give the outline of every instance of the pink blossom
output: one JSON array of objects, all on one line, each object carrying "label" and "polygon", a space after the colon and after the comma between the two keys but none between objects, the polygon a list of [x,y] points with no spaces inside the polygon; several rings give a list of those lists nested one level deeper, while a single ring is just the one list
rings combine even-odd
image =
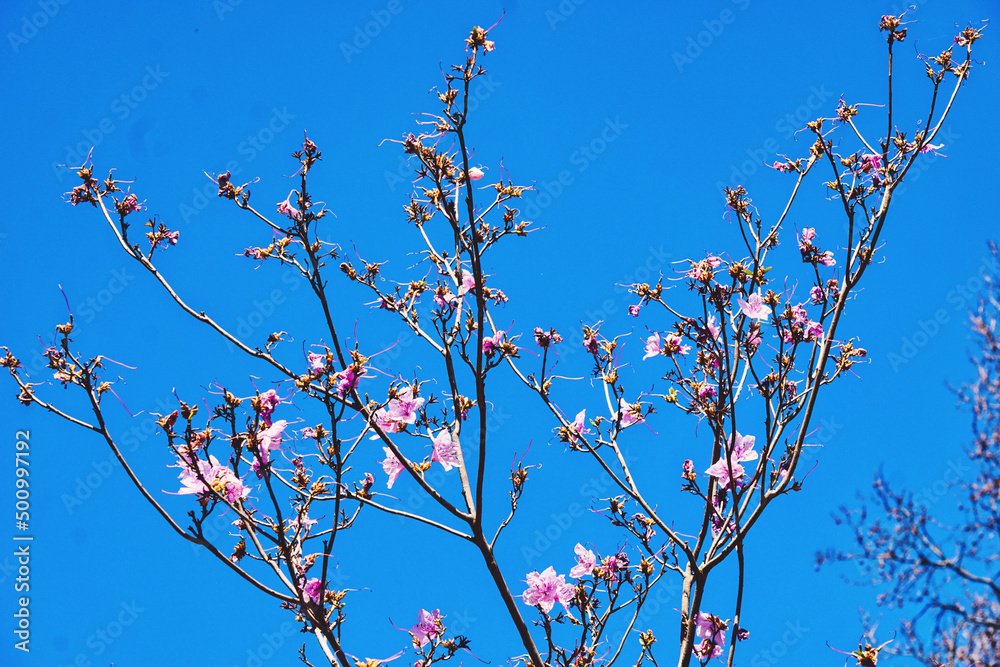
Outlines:
[{"label": "pink blossom", "polygon": [[414,638],[414,642],[421,647],[425,646],[429,641],[435,639],[440,635],[441,629],[440,621],[443,618],[439,610],[429,612],[421,608],[418,613],[418,622],[409,631]]},{"label": "pink blossom", "polygon": [[387,407],[386,417],[390,420],[402,424],[411,424],[415,423],[417,410],[423,405],[425,399],[413,396],[414,391],[412,387],[408,387],[398,394],[397,398],[390,400]]},{"label": "pink blossom", "polygon": [[305,532],[308,532],[312,525],[315,525],[318,521],[310,518],[304,514],[301,519],[297,516],[288,519],[288,524],[289,530],[294,532],[296,530],[301,526]]},{"label": "pink blossom", "polygon": [[539,327],[536,327],[533,332],[536,342],[539,347],[546,348],[559,343],[563,340],[562,336],[554,329],[551,329],[547,332]]},{"label": "pink blossom", "polygon": [[[396,433],[402,430],[403,426],[391,418],[385,409],[380,408],[375,411],[373,415],[373,421],[380,429],[386,433]],[[371,439],[378,439],[380,436],[376,433],[369,438]]]},{"label": "pink blossom", "polygon": [[881,156],[873,154],[865,154],[861,156],[861,167],[863,172],[867,173],[882,167],[882,160]]},{"label": "pink blossom", "polygon": [[260,476],[259,469],[262,465],[266,466],[270,460],[270,451],[273,449],[279,449],[283,440],[283,432],[287,424],[287,420],[280,420],[257,434],[257,438],[260,451],[259,458],[255,457],[251,467],[254,472],[258,472],[258,476]]},{"label": "pink blossom", "polygon": [[805,327],[805,332],[808,340],[812,340],[822,338],[824,332],[821,324],[813,321],[808,321]]},{"label": "pink blossom", "polygon": [[640,305],[629,305],[628,310],[629,314],[633,317],[638,317],[640,313]]},{"label": "pink blossom", "polygon": [[729,627],[726,622],[715,616],[700,611],[696,619],[696,636],[703,640],[694,650],[695,654],[702,660],[718,657],[723,651],[725,644],[725,630]]},{"label": "pink blossom", "polygon": [[460,448],[459,443],[454,441],[450,429],[445,428],[432,438],[433,448],[432,461],[440,462],[446,471],[450,471],[454,467],[459,466],[459,458]]},{"label": "pink blossom", "polygon": [[483,352],[488,355],[492,354],[499,350],[504,338],[504,331],[495,332],[492,337],[487,336],[483,338],[482,349]]},{"label": "pink blossom", "polygon": [[142,203],[138,202],[136,195],[132,194],[128,194],[121,202],[116,205],[116,208],[121,217],[133,212],[139,212],[142,208]]},{"label": "pink blossom", "polygon": [[366,471],[365,476],[361,482],[362,486],[363,493],[368,494],[375,481],[374,475]]},{"label": "pink blossom", "polygon": [[803,228],[800,233],[798,243],[800,250],[805,251],[812,243],[815,238],[816,233],[814,228]]},{"label": "pink blossom", "polygon": [[271,416],[274,410],[281,401],[275,390],[271,389],[261,395],[259,404],[261,416],[267,426],[271,426]]},{"label": "pink blossom", "polygon": [[301,219],[301,212],[289,202],[292,195],[297,193],[293,189],[284,201],[277,204],[277,212],[287,216],[291,219],[297,221]]},{"label": "pink blossom", "polygon": [[834,266],[836,262],[834,255],[832,251],[824,251],[823,253],[816,255],[815,259],[817,263],[821,264],[827,267]]},{"label": "pink blossom", "polygon": [[592,551],[588,550],[581,544],[577,543],[574,550],[577,558],[577,564],[569,571],[569,577],[578,578],[589,576],[592,572],[596,565],[596,556]]},{"label": "pink blossom", "polygon": [[557,575],[554,568],[550,566],[540,574],[536,571],[527,574],[526,582],[530,587],[521,595],[524,603],[533,606],[539,606],[543,612],[548,613],[557,601],[568,611],[568,605],[575,593],[575,586],[565,583],[563,575]]},{"label": "pink blossom", "polygon": [[436,305],[443,308],[456,304],[456,297],[445,287],[439,287],[435,293],[433,299]]},{"label": "pink blossom", "polygon": [[336,381],[337,395],[342,398],[357,387],[359,381],[363,376],[359,377],[355,372],[353,368],[349,367],[344,371],[336,373]]},{"label": "pink blossom", "polygon": [[932,152],[937,156],[948,157],[938,152],[938,150],[944,147],[944,144],[933,145],[928,143],[921,148],[919,152],[921,153]]},{"label": "pink blossom", "polygon": [[458,295],[462,296],[475,290],[476,286],[475,276],[471,270],[463,270],[461,277],[461,285],[458,291]]},{"label": "pink blossom", "polygon": [[326,369],[326,355],[310,352],[308,355],[308,363],[311,370],[315,373],[323,373]]},{"label": "pink blossom", "polygon": [[697,389],[697,395],[700,399],[707,400],[715,399],[717,396],[716,386],[707,383],[700,384]]},{"label": "pink blossom", "polygon": [[605,557],[597,568],[599,575],[607,578],[617,580],[620,573],[627,571],[629,561],[627,557],[624,553],[620,553]]},{"label": "pink blossom", "polygon": [[377,462],[382,464],[384,472],[388,475],[387,488],[391,489],[394,483],[400,474],[404,470],[404,466],[388,447],[382,447],[386,458],[382,461]]},{"label": "pink blossom", "polygon": [[316,578],[310,578],[303,587],[303,594],[317,604],[320,598],[321,588],[322,588],[320,579]]},{"label": "pink blossom", "polygon": [[677,354],[686,355],[691,350],[690,346],[682,344],[683,339],[679,336],[675,334],[668,334],[665,339],[662,353],[667,356],[671,356]]},{"label": "pink blossom", "polygon": [[578,440],[578,436],[586,435],[591,433],[590,429],[585,427],[586,421],[586,410],[584,409],[577,414],[571,426],[570,442],[575,444]]},{"label": "pink blossom", "polygon": [[208,461],[199,459],[196,463],[198,472],[205,481],[201,481],[188,462],[182,459],[180,461],[181,472],[179,478],[182,484],[179,494],[206,494],[213,490],[225,498],[231,503],[246,497],[250,491],[230,468],[221,465],[214,456],[210,456]]},{"label": "pink blossom", "polygon": [[824,291],[822,287],[818,285],[814,285],[810,291],[810,297],[811,301],[814,305],[818,305],[824,302]]},{"label": "pink blossom", "polygon": [[685,273],[685,277],[707,284],[711,281],[714,276],[714,269],[721,264],[721,258],[714,256],[708,256],[707,258],[696,262],[691,261],[691,268]]},{"label": "pink blossom", "polygon": [[793,167],[790,163],[786,162],[775,161],[772,165],[767,165],[765,162],[765,166],[771,168],[780,172],[792,172]]},{"label": "pink blossom", "polygon": [[764,304],[761,295],[757,292],[751,293],[746,301],[741,298],[736,299],[743,315],[752,319],[766,320],[770,315],[772,311],[770,307]]},{"label": "pink blossom", "polygon": [[[728,489],[734,482],[738,487],[746,473],[741,463],[758,459],[758,453],[753,450],[755,442],[755,435],[742,436],[737,432],[735,436],[731,437],[727,450],[729,451],[728,464],[726,457],[722,457],[705,472],[711,476],[717,477],[719,481],[719,488],[724,491]],[[730,467],[733,472],[730,476]]]},{"label": "pink blossom", "polygon": [[710,335],[713,340],[717,340],[721,332],[721,331],[716,318],[715,315],[709,315],[706,324],[706,328]]},{"label": "pink blossom", "polygon": [[661,351],[660,347],[661,341],[658,333],[653,333],[645,342],[645,354],[642,360],[646,360],[652,357],[659,355]]},{"label": "pink blossom", "polygon": [[645,421],[641,411],[641,403],[637,401],[635,404],[629,404],[622,399],[619,400],[619,411],[616,418],[620,420],[621,428],[625,428],[634,424]]},{"label": "pink blossom", "polygon": [[598,352],[599,348],[599,344],[596,336],[593,332],[588,336],[584,336],[582,343],[585,348],[589,353],[594,354]]},{"label": "pink blossom", "polygon": [[483,171],[477,167],[473,167],[469,169],[468,174],[469,178],[474,181],[481,179],[485,175]]}]

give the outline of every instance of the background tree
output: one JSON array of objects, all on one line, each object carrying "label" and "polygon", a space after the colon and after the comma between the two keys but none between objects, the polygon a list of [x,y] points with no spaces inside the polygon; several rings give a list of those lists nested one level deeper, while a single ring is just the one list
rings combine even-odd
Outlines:
[{"label": "background tree", "polygon": [[[882,471],[876,472],[871,493],[859,509],[843,507],[836,520],[854,530],[856,549],[820,555],[820,562],[831,559],[856,563],[864,582],[883,588],[877,599],[879,606],[918,611],[902,623],[897,643],[886,648],[887,652],[911,656],[929,667],[956,667],[970,664],[993,665],[1000,663],[1000,417],[1000,339],[997,332],[1000,315],[1000,274],[994,271],[983,276],[987,287],[969,321],[975,350],[970,359],[975,368],[975,378],[956,389],[959,405],[971,411],[973,441],[964,448],[965,459],[952,461],[935,483],[918,491],[890,481]],[[997,245],[990,243],[991,257],[998,259]],[[887,628],[882,627],[880,634],[884,640]]]}]

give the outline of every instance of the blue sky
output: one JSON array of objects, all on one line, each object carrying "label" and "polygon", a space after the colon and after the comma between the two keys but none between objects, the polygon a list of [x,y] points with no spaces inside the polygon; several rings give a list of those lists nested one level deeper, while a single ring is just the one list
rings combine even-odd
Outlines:
[{"label": "blue sky", "polygon": [[[667,320],[624,318],[630,298],[618,285],[672,274],[671,262],[739,248],[737,232],[724,218],[722,186],[745,184],[766,220],[781,212],[789,181],[760,164],[778,154],[802,155],[808,147],[793,134],[805,121],[832,114],[838,100],[881,103],[885,92],[885,44],[877,29],[880,14],[901,12],[902,3],[852,1],[825,5],[779,2],[636,3],[623,10],[595,2],[320,3],[219,0],[137,8],[135,3],[39,0],[3,3],[0,83],[4,104],[2,179],[12,200],[0,220],[0,278],[9,288],[0,342],[30,361],[67,315],[60,284],[77,318],[76,345],[133,366],[118,389],[132,410],[162,411],[173,390],[195,398],[217,379],[244,396],[270,380],[198,323],[185,321],[160,289],[117,253],[113,237],[93,210],[73,210],[60,196],[76,184],[71,170],[92,147],[98,174],[111,167],[182,240],[159,260],[178,290],[225,325],[252,338],[275,329],[295,330],[295,341],[316,342],[319,330],[302,283],[289,273],[236,256],[248,245],[266,245],[268,233],[217,199],[205,174],[231,170],[239,183],[260,177],[252,192],[263,211],[287,196],[303,129],[324,151],[311,188],[338,217],[331,226],[337,242],[403,275],[418,240],[400,214],[410,189],[398,145],[386,142],[414,129],[414,113],[439,108],[429,89],[441,82],[439,68],[463,59],[463,40],[472,25],[490,25],[506,10],[477,88],[470,132],[477,162],[537,188],[522,208],[543,230],[491,254],[487,268],[511,299],[501,314],[518,331],[553,326],[568,335],[583,321],[606,320],[609,331],[632,331],[634,362],[646,327],[666,329]],[[917,489],[934,484],[960,456],[970,424],[945,386],[970,376],[965,318],[988,268],[986,242],[999,232],[988,185],[995,176],[996,40],[989,29],[977,46],[978,64],[943,130],[946,158],[928,158],[894,203],[879,264],[873,267],[843,326],[869,350],[871,363],[830,389],[819,404],[818,464],[801,492],[777,503],[748,540],[747,626],[753,634],[741,653],[743,665],[842,664],[824,643],[849,649],[859,635],[858,606],[872,607],[875,590],[842,584],[842,570],[813,571],[815,551],[849,542],[828,515],[868,486],[876,466]],[[6,381],[1,405],[4,451],[12,451],[16,430],[30,429],[32,498],[31,655],[12,650],[8,630],[0,654],[9,665],[151,665],[193,660],[210,666],[292,664],[300,638],[286,613],[175,536],[144,503],[98,439],[14,401],[14,384]],[[452,629],[471,636],[476,655],[497,664],[506,658],[501,607],[481,570],[463,567],[475,555],[433,533],[379,518],[344,544],[341,587],[360,588],[351,598],[351,651],[381,657],[404,646],[407,638],[388,623],[409,627],[422,607],[448,614]],[[497,380],[493,422],[498,471],[533,443],[528,460],[544,464],[501,551],[501,565],[512,582],[534,568],[570,569],[574,543],[597,540],[603,523],[584,509],[605,491],[596,470],[552,441],[549,421],[512,382]],[[928,84],[915,52],[936,54],[950,43],[958,25],[990,18],[996,3],[928,0],[911,11],[910,37],[897,50],[899,126],[911,129],[924,113]],[[695,422],[665,416],[627,444],[651,481],[663,478],[662,504],[674,503],[679,462],[695,453]],[[149,417],[111,411],[126,454],[154,491],[176,489],[176,470]],[[344,286],[339,313],[371,351],[390,347],[403,334],[394,323],[368,315],[366,294]],[[834,239],[842,221],[816,187],[796,206],[792,221]],[[666,593],[646,620],[666,638],[674,637],[679,595]],[[406,339],[387,359],[393,371],[410,377],[427,359]],[[596,409],[601,400],[585,381],[565,388],[560,405]],[[12,612],[16,605],[8,546],[0,554],[0,607]],[[885,122],[873,110],[860,123],[877,137]],[[41,391],[79,409],[73,394],[49,385]],[[645,389],[656,373],[637,365],[634,391]],[[731,593],[720,579],[712,598],[724,609]],[[187,500],[164,496],[164,504],[182,518]],[[3,503],[13,506],[13,477],[7,472]],[[565,367],[581,375],[581,355],[567,356]]]}]

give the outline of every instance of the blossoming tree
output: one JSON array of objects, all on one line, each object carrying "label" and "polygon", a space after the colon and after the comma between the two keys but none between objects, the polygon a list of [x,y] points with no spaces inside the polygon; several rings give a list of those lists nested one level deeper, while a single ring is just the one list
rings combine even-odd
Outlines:
[{"label": "blossoming tree", "polygon": [[[493,314],[506,300],[502,275],[483,271],[489,250],[535,231],[515,206],[526,189],[501,168],[494,180],[472,158],[469,84],[486,73],[481,63],[496,45],[479,26],[466,39],[466,60],[444,74],[440,108],[397,142],[416,167],[413,195],[403,209],[422,258],[414,274],[386,276],[383,259],[344,253],[325,228],[331,212],[314,198],[309,177],[323,159],[320,147],[307,137],[297,152],[296,188],[270,212],[251,202],[250,183],[238,184],[229,171],[213,176],[220,197],[258,221],[272,240],[242,252],[254,264],[290,266],[308,283],[324,323],[324,337],[297,354],[286,331],[275,331],[256,343],[246,343],[180,294],[154,260],[180,241],[178,232],[150,219],[143,229],[133,224],[146,205],[111,173],[102,180],[90,158],[76,170],[81,182],[67,197],[73,205],[91,205],[107,222],[120,249],[164,289],[185,314],[208,326],[270,374],[277,386],[245,397],[230,387],[215,385],[207,409],[188,396],[157,421],[178,474],[177,494],[193,497],[185,518],[174,517],[129,465],[107,424],[108,397],[119,395],[105,355],[87,356],[73,344],[74,317],[56,327],[58,341],[43,352],[52,378],[86,396],[88,415],[60,407],[8,349],[2,361],[18,385],[20,402],[41,407],[103,438],[142,496],[180,537],[207,550],[234,573],[287,609],[332,666],[373,665],[401,657],[358,644],[346,615],[352,591],[332,587],[339,536],[360,523],[393,516],[422,524],[474,548],[513,624],[509,655],[536,666],[640,663],[675,650],[679,666],[719,659],[730,665],[755,621],[743,618],[744,539],[770,505],[801,486],[803,450],[820,392],[867,356],[841,329],[843,314],[891,227],[887,221],[893,194],[916,162],[929,151],[973,65],[972,52],[981,30],[967,27],[941,55],[925,59],[930,99],[922,126],[899,129],[892,101],[893,48],[908,32],[899,17],[884,16],[879,27],[889,42],[889,83],[883,136],[868,137],[856,123],[863,105],[841,100],[830,115],[807,123],[808,151],[774,162],[775,177],[788,179],[791,192],[780,216],[765,222],[743,187],[727,189],[725,205],[739,234],[739,248],[689,260],[677,276],[628,286],[636,300],[629,312],[650,329],[642,354],[626,359],[622,340],[594,321],[582,327],[582,345],[603,407],[596,413],[559,407],[570,380],[554,371],[563,336],[547,321],[503,329]],[[537,572],[502,566],[495,554],[499,539],[515,529],[519,501],[530,486],[526,456],[499,470],[489,455],[496,447],[486,423],[496,374],[519,380],[551,417],[554,438],[591,460],[615,491],[594,507],[623,542],[576,545],[575,550]],[[631,468],[623,449],[633,427],[653,421],[657,407],[688,414],[710,432],[711,445],[689,456],[665,482],[649,485]],[[394,317],[424,344],[423,376],[384,378],[373,370],[376,351],[346,337],[336,304],[341,299],[365,299],[379,317]],[[423,667],[475,648],[475,638],[453,634],[442,610],[415,609],[408,632],[412,660]],[[846,233],[812,227],[789,231],[789,216],[803,183],[826,172],[827,205],[843,212]],[[671,579],[681,582],[680,614],[653,627],[639,627],[640,613],[654,588]],[[810,284],[807,298],[798,297],[768,264],[772,249],[792,237],[802,262],[787,275]],[[723,563],[733,558],[738,576],[727,608],[707,607],[706,590]],[[662,382],[650,392],[626,387],[620,368],[638,362],[657,365]],[[415,512],[390,494],[395,484],[419,488],[435,511]],[[237,535],[212,539],[205,523],[224,513]],[[679,490],[698,505],[694,514],[670,515]],[[506,483],[503,518],[494,522],[496,480]],[[688,300],[666,298],[672,281],[690,290]],[[446,473],[441,485],[430,470]],[[521,357],[529,349],[538,362]]]}]

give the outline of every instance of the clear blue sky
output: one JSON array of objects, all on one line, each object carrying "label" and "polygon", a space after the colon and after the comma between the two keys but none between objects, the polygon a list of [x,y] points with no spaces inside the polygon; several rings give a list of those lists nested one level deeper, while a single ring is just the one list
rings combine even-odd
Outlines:
[{"label": "clear blue sky", "polygon": [[[296,347],[318,339],[301,282],[236,255],[249,245],[267,245],[268,233],[215,198],[204,174],[232,169],[239,183],[260,177],[253,196],[263,211],[287,196],[295,163],[288,158],[306,131],[324,152],[311,187],[336,215],[335,239],[403,275],[417,241],[401,214],[409,189],[397,144],[379,143],[414,129],[414,112],[437,110],[438,66],[460,61],[469,28],[494,23],[504,9],[470,129],[477,161],[555,197],[527,197],[524,208],[544,229],[493,254],[487,268],[512,299],[503,314],[518,332],[551,325],[568,334],[583,320],[607,319],[610,330],[666,329],[668,320],[627,320],[621,284],[671,270],[667,262],[738,248],[736,230],[723,219],[722,185],[744,183],[765,218],[779,213],[789,181],[759,164],[777,153],[800,155],[808,148],[791,134],[807,120],[832,115],[838,98],[879,103],[885,98],[885,44],[877,29],[880,14],[900,12],[901,2],[804,3],[714,0],[701,3],[635,3],[624,10],[596,2],[323,3],[221,0],[172,4],[38,0],[5,2],[0,10],[0,91],[3,101],[1,178],[10,199],[0,222],[0,280],[9,286],[0,341],[29,361],[66,315],[61,284],[77,317],[76,345],[140,368],[117,386],[132,411],[153,410],[176,388],[182,397],[198,397],[217,379],[244,396],[271,378],[180,314],[151,280],[127,263],[98,214],[62,202],[75,177],[59,164],[79,164],[92,145],[99,175],[111,166],[167,225],[181,232],[181,243],[161,256],[161,267],[192,302],[232,329],[295,331]],[[818,407],[823,448],[802,492],[778,503],[748,541],[747,628],[741,664],[842,664],[824,642],[848,649],[858,639],[858,606],[872,607],[874,590],[843,585],[838,570],[813,571],[814,552],[849,541],[828,514],[865,487],[880,463],[895,478],[920,488],[939,480],[968,437],[969,416],[955,411],[946,384],[970,376],[965,316],[974,299],[988,238],[998,237],[992,182],[996,177],[997,39],[991,28],[977,45],[979,63],[944,129],[945,148],[895,201],[879,263],[871,271],[842,331],[859,336],[872,361],[828,392]],[[175,536],[139,497],[100,440],[14,401],[14,383],[2,380],[3,452],[12,452],[16,429],[32,431],[31,658],[12,649],[13,574],[0,570],[4,665],[291,665],[301,636],[282,632],[289,615]],[[341,587],[361,588],[350,599],[348,651],[384,658],[407,643],[389,623],[410,627],[420,607],[441,609],[483,659],[499,663],[519,646],[501,644],[502,610],[479,568],[467,575],[465,546],[381,518],[344,543]],[[514,386],[497,380],[495,465],[501,470],[532,441],[529,461],[544,463],[499,554],[509,581],[550,565],[568,571],[574,543],[593,541],[605,553],[615,546],[598,517],[578,516],[537,556],[538,535],[601,494],[595,469],[551,442],[550,423]],[[919,2],[907,41],[897,49],[899,123],[912,131],[929,87],[915,51],[936,54],[949,44],[959,24],[990,18],[995,2]],[[664,417],[626,443],[652,481],[662,475],[661,509],[678,499],[679,463],[696,454],[694,422]],[[108,404],[127,454],[152,490],[176,490],[176,469],[146,415],[133,419]],[[400,335],[394,323],[368,319],[364,293],[344,287],[341,313],[371,351],[390,346]],[[816,226],[828,241],[842,225],[836,211],[812,192],[792,216],[796,226]],[[666,594],[646,621],[672,649],[680,597]],[[7,520],[0,566],[12,556],[13,482],[6,472],[0,505]],[[567,412],[601,403],[584,382],[559,397]],[[391,361],[407,377],[425,361],[412,346]],[[49,385],[43,394],[80,409],[72,394]],[[640,366],[631,388],[644,391],[655,372]],[[165,505],[182,518],[190,499],[163,496]],[[453,594],[436,582],[443,571],[462,586]],[[712,595],[725,617],[729,596],[721,585]]]}]

